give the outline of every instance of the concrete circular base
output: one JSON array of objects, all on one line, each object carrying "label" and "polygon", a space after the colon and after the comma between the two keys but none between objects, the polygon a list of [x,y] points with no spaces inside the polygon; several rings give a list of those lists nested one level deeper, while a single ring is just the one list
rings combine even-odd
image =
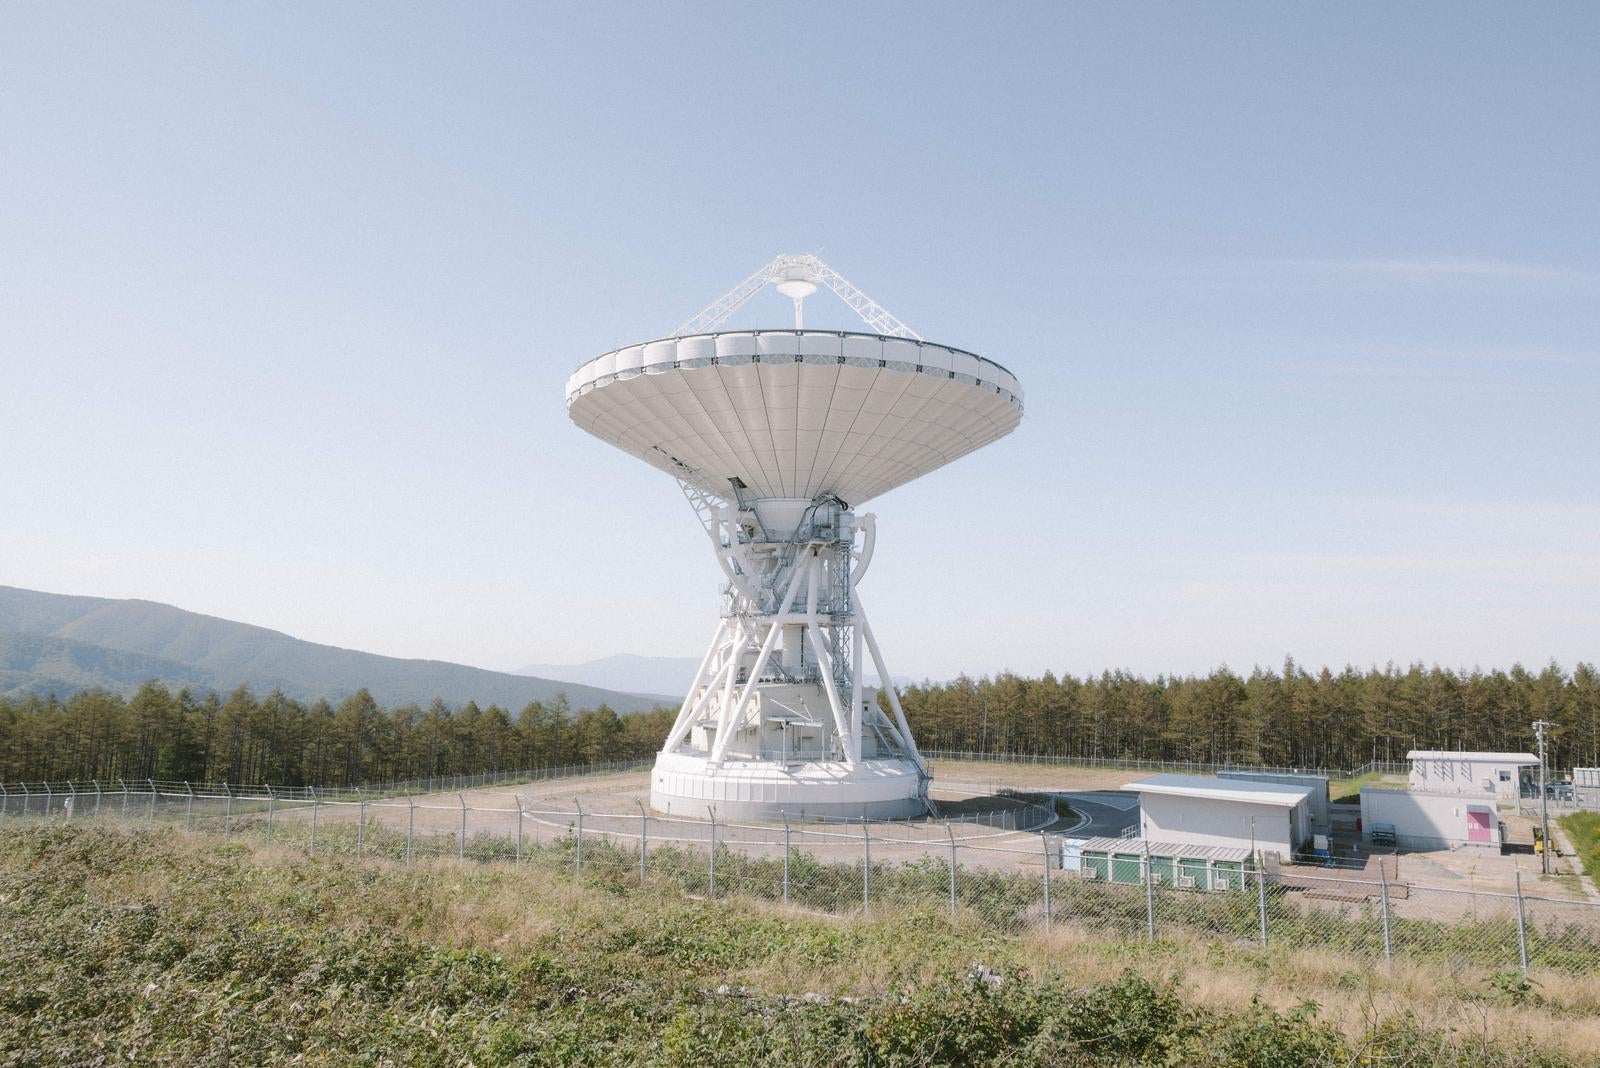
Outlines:
[{"label": "concrete circular base", "polygon": [[841,818],[898,819],[927,815],[926,778],[912,760],[899,758],[861,760],[854,769],[843,761],[817,761],[787,764],[771,761],[726,760],[713,772],[703,754],[678,752],[659,754],[651,778],[650,805],[658,814],[724,820],[756,820]]}]

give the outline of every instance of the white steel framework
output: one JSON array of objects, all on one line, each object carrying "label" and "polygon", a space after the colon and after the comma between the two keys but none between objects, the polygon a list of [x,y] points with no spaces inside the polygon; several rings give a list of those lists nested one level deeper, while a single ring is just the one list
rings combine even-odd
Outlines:
[{"label": "white steel framework", "polygon": [[[725,578],[723,615],[664,745],[652,783],[652,806],[667,812],[752,816],[909,816],[926,810],[927,775],[856,587],[870,565],[876,538],[875,515],[854,515],[838,498],[715,501],[684,477],[684,491],[703,519]],[[886,713],[864,681],[864,656],[870,656],[889,706]]]},{"label": "white steel framework", "polygon": [[796,301],[796,328],[804,327],[801,304],[808,291],[803,289],[790,290],[795,283],[823,286],[831,290],[866,323],[873,333],[885,336],[921,340],[921,336],[813,254],[778,255],[676,329],[675,337],[708,333],[725,321],[765,286],[773,284]]}]

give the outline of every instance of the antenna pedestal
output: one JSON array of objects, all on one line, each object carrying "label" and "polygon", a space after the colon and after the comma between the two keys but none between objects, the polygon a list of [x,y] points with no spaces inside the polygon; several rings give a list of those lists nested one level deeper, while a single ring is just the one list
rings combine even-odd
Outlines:
[{"label": "antenna pedestal", "polygon": [[[826,817],[900,818],[927,812],[927,775],[855,587],[872,560],[876,517],[855,515],[838,499],[824,494],[814,499],[771,498],[710,505],[707,528],[726,578],[723,616],[652,773],[651,805],[659,811],[679,815],[758,819]],[[880,709],[877,689],[863,685],[868,656],[883,686],[889,709]]]}]

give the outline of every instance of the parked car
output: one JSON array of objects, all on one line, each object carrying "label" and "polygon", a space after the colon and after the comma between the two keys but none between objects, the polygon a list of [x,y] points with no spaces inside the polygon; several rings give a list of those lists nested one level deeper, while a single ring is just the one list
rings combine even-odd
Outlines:
[{"label": "parked car", "polygon": [[1546,784],[1546,796],[1552,800],[1567,802],[1573,802],[1575,797],[1573,784],[1569,781],[1561,781]]}]

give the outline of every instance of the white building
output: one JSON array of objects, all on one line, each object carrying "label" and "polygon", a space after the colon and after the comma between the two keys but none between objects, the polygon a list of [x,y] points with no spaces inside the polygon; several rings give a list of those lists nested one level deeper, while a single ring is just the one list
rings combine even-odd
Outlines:
[{"label": "white building", "polygon": [[1312,786],[1161,773],[1124,786],[1139,795],[1141,835],[1147,839],[1173,843],[1253,849],[1259,852],[1276,852],[1287,861],[1308,842],[1312,834],[1311,805]]},{"label": "white building", "polygon": [[1245,769],[1219,771],[1219,778],[1284,784],[1309,787],[1312,791],[1310,805],[1312,829],[1314,834],[1331,835],[1331,825],[1329,781],[1327,776],[1305,773],[1256,771]]},{"label": "white building", "polygon": [[1590,808],[1600,808],[1600,768],[1591,767],[1587,768],[1574,768],[1572,778],[1575,802],[1581,807]]},{"label": "white building", "polygon": [[1408,751],[1407,758],[1411,763],[1409,787],[1412,792],[1513,800],[1518,796],[1524,780],[1533,777],[1526,771],[1538,768],[1539,758],[1528,753],[1428,751]]},{"label": "white building", "polygon": [[1406,791],[1365,786],[1360,793],[1362,839],[1371,844],[1375,829],[1392,830],[1397,848],[1412,850],[1438,850],[1471,847],[1498,852],[1503,841],[1500,823],[1496,815],[1496,801],[1494,797]]}]

